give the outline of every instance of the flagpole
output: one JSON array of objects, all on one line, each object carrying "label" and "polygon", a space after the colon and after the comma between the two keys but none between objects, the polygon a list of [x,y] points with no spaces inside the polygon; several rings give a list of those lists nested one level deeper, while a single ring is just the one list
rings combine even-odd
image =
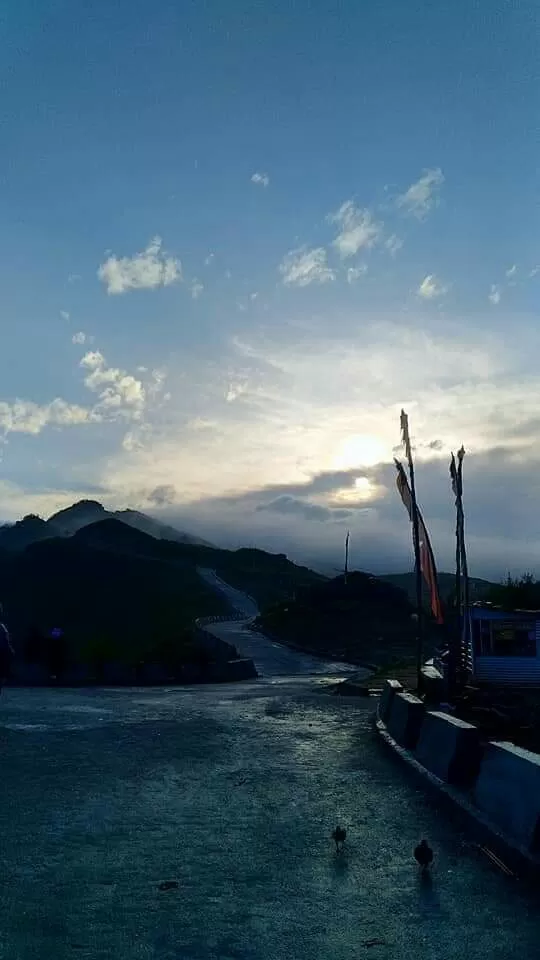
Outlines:
[{"label": "flagpole", "polygon": [[467,663],[469,648],[469,582],[464,530],[463,489],[462,473],[465,451],[462,446],[457,455],[458,465],[452,452],[450,472],[456,507],[456,575],[459,579],[457,598],[457,622],[455,630],[454,655],[452,663],[453,670],[450,680],[459,687],[463,685],[467,671]]},{"label": "flagpole", "polygon": [[346,536],[345,543],[345,559],[344,576],[344,580],[345,586],[347,585],[348,571],[349,547],[350,530],[348,531]]},{"label": "flagpole", "polygon": [[459,682],[463,684],[467,669],[467,660],[469,647],[470,633],[469,604],[470,600],[469,593],[469,586],[468,565],[466,552],[464,522],[463,497],[463,482],[462,475],[465,450],[463,446],[458,452],[458,519],[460,530],[461,560],[461,566],[463,581],[463,611],[462,634],[462,675]]},{"label": "flagpole", "polygon": [[458,670],[461,658],[461,620],[462,598],[462,555],[459,504],[459,483],[458,474],[454,452],[451,453],[450,473],[456,506],[456,524],[455,528],[456,544],[455,561],[456,565],[455,600],[455,616],[453,620],[450,642],[448,669],[448,693],[451,698],[455,690]]},{"label": "flagpole", "polygon": [[417,615],[417,688],[420,690],[422,681],[423,633],[424,628],[422,598],[422,575],[420,553],[419,522],[418,509],[416,494],[415,473],[409,431],[407,414],[402,409],[401,416],[402,437],[409,466],[412,514],[413,542],[415,561],[415,584]]}]

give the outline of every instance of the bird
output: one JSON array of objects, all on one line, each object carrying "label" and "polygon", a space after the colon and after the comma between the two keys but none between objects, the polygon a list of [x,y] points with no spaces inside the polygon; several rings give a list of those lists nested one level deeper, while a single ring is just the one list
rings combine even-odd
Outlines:
[{"label": "bird", "polygon": [[343,851],[343,847],[346,837],[346,830],[338,825],[332,833],[332,838],[334,839],[336,846],[336,852],[340,853],[339,852]]},{"label": "bird", "polygon": [[433,861],[433,851],[426,840],[424,839],[415,847],[414,856],[417,862],[421,867],[423,872],[426,872]]}]

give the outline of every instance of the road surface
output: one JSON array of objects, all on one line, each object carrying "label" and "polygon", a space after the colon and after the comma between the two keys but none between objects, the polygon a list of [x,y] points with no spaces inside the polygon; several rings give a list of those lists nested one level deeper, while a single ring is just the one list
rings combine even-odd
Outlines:
[{"label": "road surface", "polygon": [[[323,691],[324,675],[283,675],[280,650],[272,670],[269,650],[265,650],[266,678],[241,684],[169,689],[5,690],[0,699],[0,959],[39,960],[43,958],[94,960],[355,960],[363,956],[404,960],[505,960],[512,955],[535,958],[538,954],[537,907],[527,888],[504,878],[466,845],[471,836],[450,821],[399,764],[383,751],[371,728],[372,699],[342,700]],[[432,887],[421,884],[410,852],[422,835],[428,837],[437,852]],[[349,831],[345,855],[337,858],[329,834],[339,820]],[[158,885],[173,880],[179,886],[161,893]]]},{"label": "road surface", "polygon": [[259,611],[256,601],[244,593],[234,588],[220,578],[215,571],[205,568],[197,568],[198,574],[216,591],[224,595],[233,610],[237,613],[242,613],[248,618],[253,618],[257,616]]},{"label": "road surface", "polygon": [[249,622],[259,614],[256,602],[245,594],[233,588],[222,580],[211,570],[199,568],[198,572],[214,590],[224,595],[234,612],[244,614],[246,618],[245,622],[231,622],[210,624],[206,628],[220,638],[235,646],[242,655],[252,658],[261,677],[294,675],[308,677],[320,675],[342,679],[353,673],[359,676],[369,677],[371,671],[334,661],[328,661],[299,652],[270,640],[265,636],[250,629]]}]

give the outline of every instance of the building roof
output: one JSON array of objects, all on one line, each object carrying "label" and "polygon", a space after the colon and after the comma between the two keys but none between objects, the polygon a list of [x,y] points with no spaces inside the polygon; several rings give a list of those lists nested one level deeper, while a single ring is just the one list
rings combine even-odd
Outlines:
[{"label": "building roof", "polygon": [[469,608],[481,609],[508,614],[517,614],[521,615],[525,614],[536,615],[540,618],[540,609],[533,609],[513,607],[505,606],[492,603],[488,601],[475,601],[469,604]]}]

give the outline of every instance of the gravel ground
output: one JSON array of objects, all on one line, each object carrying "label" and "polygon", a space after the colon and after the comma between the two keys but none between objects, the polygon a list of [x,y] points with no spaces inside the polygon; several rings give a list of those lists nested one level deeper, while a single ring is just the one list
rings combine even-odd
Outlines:
[{"label": "gravel ground", "polygon": [[[83,958],[120,960],[214,958],[351,960],[364,955],[379,958],[506,958],[515,952],[530,958],[538,956],[538,926],[532,894],[516,881],[508,881],[467,847],[467,839],[381,748],[371,728],[372,700],[341,700],[323,693],[322,678],[277,676],[248,684],[166,690],[6,690],[0,699],[1,801],[1,905],[0,957],[12,960]],[[415,842],[425,834],[437,850],[432,885],[421,884],[410,853]],[[346,854],[338,858],[328,835],[338,820],[348,828]],[[179,887],[161,893],[159,882],[176,881]]]}]

